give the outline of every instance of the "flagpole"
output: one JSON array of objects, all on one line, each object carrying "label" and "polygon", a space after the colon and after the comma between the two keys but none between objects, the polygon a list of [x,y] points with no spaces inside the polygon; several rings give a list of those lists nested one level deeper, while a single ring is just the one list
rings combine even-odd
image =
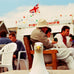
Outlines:
[{"label": "flagpole", "polygon": [[71,22],[73,25],[73,15],[71,15]]}]

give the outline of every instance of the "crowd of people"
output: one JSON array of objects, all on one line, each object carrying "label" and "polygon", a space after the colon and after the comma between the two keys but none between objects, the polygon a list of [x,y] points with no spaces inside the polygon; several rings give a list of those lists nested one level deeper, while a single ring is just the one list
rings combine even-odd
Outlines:
[{"label": "crowd of people", "polygon": [[[73,57],[74,53],[73,54],[74,51],[74,50],[70,48],[74,47],[72,46],[73,42],[72,36],[71,38],[69,35],[70,31],[70,27],[68,26],[63,26],[60,33],[59,33],[55,35],[53,40],[51,42],[50,38],[51,32],[51,28],[49,29],[47,21],[44,19],[40,19],[38,22],[37,27],[31,34],[31,40],[34,46],[35,41],[36,42],[42,42],[44,47],[44,50],[50,50],[54,48],[55,46],[57,51],[58,51],[57,55],[57,59],[61,59],[61,60],[65,61],[69,69],[74,69],[74,55]],[[47,59],[46,58],[45,62],[50,61],[48,59],[49,55],[44,55]],[[49,36],[49,40],[48,39]],[[49,32],[49,35],[48,34]],[[71,49],[68,49],[69,48]]]},{"label": "crowd of people", "polygon": [[[60,59],[65,61],[69,69],[74,69],[74,52],[73,54],[74,50],[70,49],[72,48],[74,48],[74,36],[70,34],[70,27],[68,26],[63,26],[60,33],[56,34],[53,38],[53,40],[50,39],[52,29],[49,27],[47,21],[44,19],[40,19],[37,24],[36,30],[35,28],[34,31],[32,31],[30,38],[32,42],[33,47],[34,45],[34,43],[37,42],[42,42],[44,47],[44,50],[53,50],[51,49],[56,48],[57,52],[58,51],[57,55],[57,59]],[[7,44],[13,42],[15,42],[17,44],[17,48],[15,52],[14,53],[13,59],[16,60],[18,57],[18,52],[21,51],[25,51],[25,48],[23,44],[20,40],[17,40],[15,32],[10,32],[8,36],[8,38],[6,33],[3,29],[0,33],[0,44]],[[50,58],[50,55],[44,55],[44,57],[45,59],[46,57],[45,62],[47,62],[50,60],[47,58]],[[26,59],[26,53],[22,53],[21,56],[21,58]],[[17,69],[15,67],[15,63],[14,65],[14,69]],[[69,49],[67,49],[68,47]]]}]

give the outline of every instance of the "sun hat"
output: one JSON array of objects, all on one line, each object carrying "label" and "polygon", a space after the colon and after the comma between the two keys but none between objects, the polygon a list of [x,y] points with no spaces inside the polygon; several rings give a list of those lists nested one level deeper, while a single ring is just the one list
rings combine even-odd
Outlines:
[{"label": "sun hat", "polygon": [[48,27],[48,22],[44,19],[40,19],[38,22],[36,27]]}]

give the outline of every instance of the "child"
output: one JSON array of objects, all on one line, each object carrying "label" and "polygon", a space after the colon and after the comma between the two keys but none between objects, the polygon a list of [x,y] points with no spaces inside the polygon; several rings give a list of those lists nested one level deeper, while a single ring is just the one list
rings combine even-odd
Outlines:
[{"label": "child", "polygon": [[52,40],[50,39],[51,33],[51,28],[47,28],[49,29],[46,31],[46,34],[48,38],[49,42],[55,45],[56,45],[57,41],[58,41],[57,38],[55,38]]},{"label": "child", "polygon": [[70,46],[74,48],[74,36],[70,34],[70,38],[72,38],[70,40],[72,45]]}]

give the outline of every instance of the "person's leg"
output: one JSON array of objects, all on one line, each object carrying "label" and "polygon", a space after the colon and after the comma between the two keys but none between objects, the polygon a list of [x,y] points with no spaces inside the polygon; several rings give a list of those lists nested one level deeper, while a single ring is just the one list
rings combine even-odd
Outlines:
[{"label": "person's leg", "polygon": [[74,48],[69,48],[72,53],[71,53],[74,59]]},{"label": "person's leg", "polygon": [[3,69],[4,72],[8,71],[8,70],[5,66]]},{"label": "person's leg", "polygon": [[73,57],[72,52],[70,49],[66,48],[57,48],[58,52],[57,55],[57,59],[64,60],[66,63],[69,69],[74,69],[74,61]]},{"label": "person's leg", "polygon": [[67,64],[69,69],[72,70],[70,69],[74,69],[74,60],[72,56],[69,56],[65,59],[64,60]]},{"label": "person's leg", "polygon": [[13,70],[16,70],[17,68],[17,59],[13,60]]},{"label": "person's leg", "polygon": [[0,67],[0,73],[3,72],[3,67]]},{"label": "person's leg", "polygon": [[27,68],[26,67],[26,63],[25,65],[26,60],[22,59],[20,59],[20,70],[26,70]]}]

